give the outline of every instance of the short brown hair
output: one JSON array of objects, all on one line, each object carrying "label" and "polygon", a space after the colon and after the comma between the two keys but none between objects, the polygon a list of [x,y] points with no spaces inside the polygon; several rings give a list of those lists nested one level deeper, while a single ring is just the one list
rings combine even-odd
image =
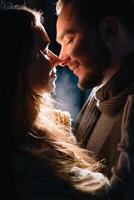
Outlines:
[{"label": "short brown hair", "polygon": [[56,11],[57,15],[59,15],[64,6],[70,2],[72,0],[58,0],[56,4]]},{"label": "short brown hair", "polygon": [[56,7],[56,11],[58,16],[63,8],[63,7],[69,3],[73,5],[74,5],[73,8],[74,13],[77,9],[78,12],[76,13],[78,18],[79,18],[86,22],[86,21],[91,23],[96,24],[98,23],[106,17],[108,16],[112,16],[117,18],[117,19],[123,23],[127,31],[133,34],[134,28],[133,26],[134,22],[134,17],[133,13],[134,7],[134,1],[132,0],[123,0],[125,1],[119,0],[95,0],[57,0]]}]

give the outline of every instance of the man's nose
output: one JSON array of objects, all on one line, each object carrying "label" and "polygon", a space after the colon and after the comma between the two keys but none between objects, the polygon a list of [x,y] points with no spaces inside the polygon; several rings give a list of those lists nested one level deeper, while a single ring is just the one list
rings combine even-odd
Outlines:
[{"label": "man's nose", "polygon": [[50,50],[48,48],[47,55],[49,57],[52,67],[55,67],[60,64],[61,61],[59,57]]},{"label": "man's nose", "polygon": [[68,63],[70,59],[69,55],[65,52],[67,51],[61,49],[60,51],[59,58],[61,60],[59,64],[59,65],[64,66],[66,66]]}]

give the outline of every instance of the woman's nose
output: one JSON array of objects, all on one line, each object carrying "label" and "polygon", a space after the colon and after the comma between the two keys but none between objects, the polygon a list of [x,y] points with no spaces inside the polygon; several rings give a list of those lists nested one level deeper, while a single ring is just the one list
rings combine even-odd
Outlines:
[{"label": "woman's nose", "polygon": [[59,66],[59,64],[61,61],[59,57],[50,50],[48,48],[47,55],[49,57],[52,67],[56,67],[58,64]]}]

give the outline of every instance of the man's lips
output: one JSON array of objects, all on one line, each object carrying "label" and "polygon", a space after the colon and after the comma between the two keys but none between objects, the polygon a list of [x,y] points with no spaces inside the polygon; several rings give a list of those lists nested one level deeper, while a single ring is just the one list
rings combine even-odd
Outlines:
[{"label": "man's lips", "polygon": [[69,67],[69,68],[72,72],[73,70],[74,75],[78,69],[79,65],[75,65],[77,66]]}]

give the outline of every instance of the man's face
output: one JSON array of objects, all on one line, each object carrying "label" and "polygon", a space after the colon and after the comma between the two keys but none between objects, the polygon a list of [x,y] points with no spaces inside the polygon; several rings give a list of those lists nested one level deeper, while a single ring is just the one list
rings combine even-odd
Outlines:
[{"label": "man's face", "polygon": [[107,70],[110,66],[111,58],[111,53],[103,44],[98,32],[94,29],[88,25],[77,18],[74,14],[75,6],[72,10],[72,6],[69,4],[65,6],[58,17],[57,22],[57,40],[60,45],[61,45],[61,49],[59,57],[63,61],[63,65],[68,65],[69,69],[73,71],[73,72],[78,78],[79,79],[78,86],[83,89],[84,88],[92,88],[95,86],[101,84],[106,74]]}]

